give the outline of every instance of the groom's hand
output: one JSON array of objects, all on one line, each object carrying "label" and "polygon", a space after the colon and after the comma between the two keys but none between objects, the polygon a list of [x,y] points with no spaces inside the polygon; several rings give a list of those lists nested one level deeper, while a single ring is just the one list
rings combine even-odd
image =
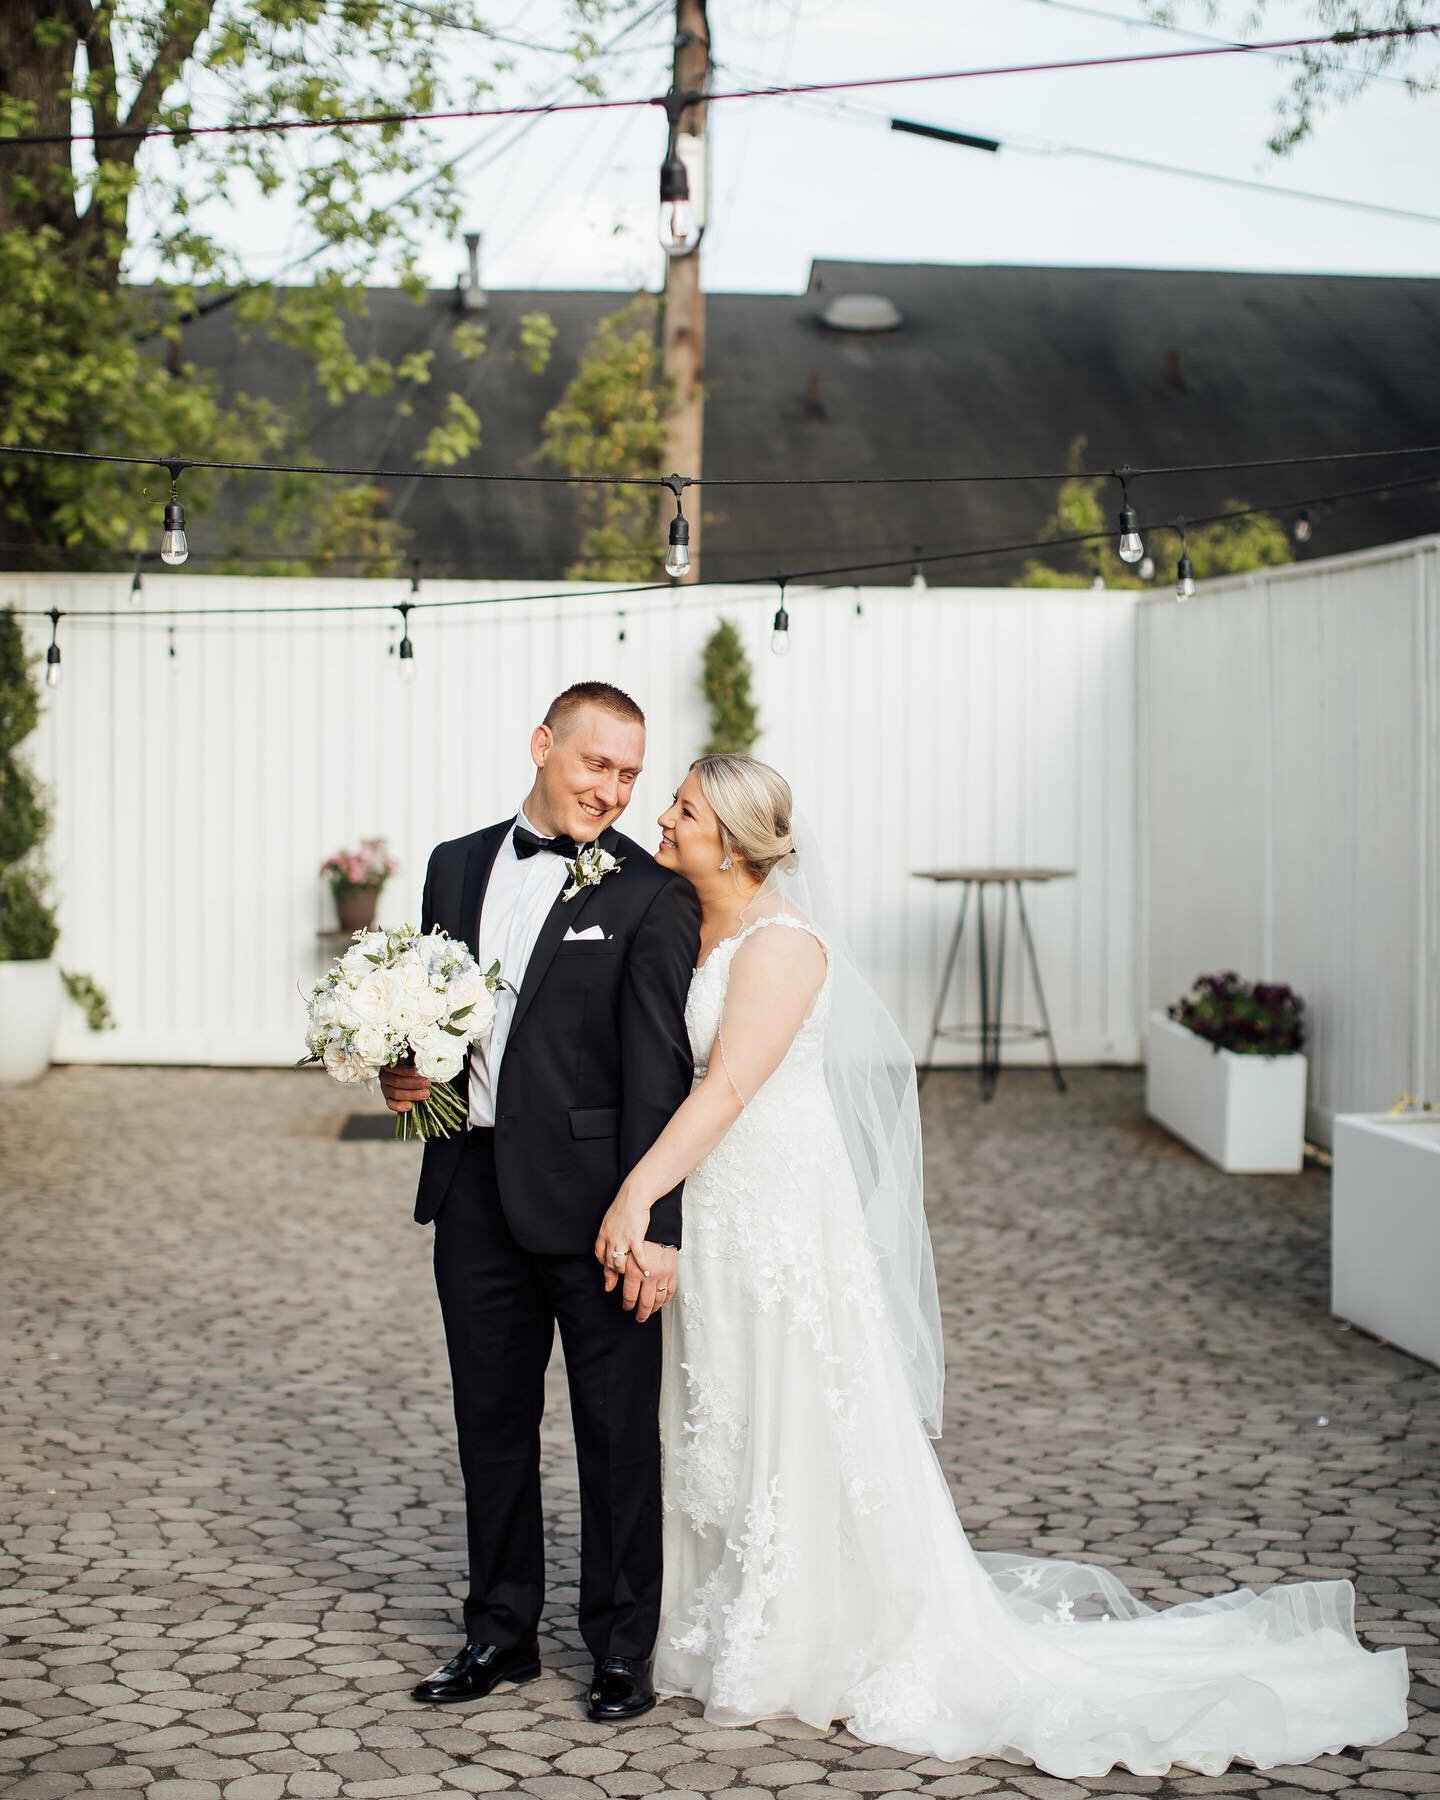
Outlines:
[{"label": "groom's hand", "polygon": [[678,1251],[673,1247],[646,1242],[637,1250],[631,1249],[623,1282],[622,1301],[625,1310],[634,1310],[637,1323],[643,1323],[673,1298],[676,1290]]},{"label": "groom's hand", "polygon": [[379,1073],[381,1088],[388,1107],[392,1112],[403,1113],[410,1111],[412,1106],[427,1099],[430,1091],[430,1081],[416,1073],[412,1065],[382,1067]]}]

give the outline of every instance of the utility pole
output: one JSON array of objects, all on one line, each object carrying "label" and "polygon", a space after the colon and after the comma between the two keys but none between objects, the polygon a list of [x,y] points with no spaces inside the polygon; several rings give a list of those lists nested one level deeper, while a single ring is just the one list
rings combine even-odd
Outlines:
[{"label": "utility pole", "polygon": [[[687,253],[667,255],[661,326],[661,372],[671,395],[665,415],[664,470],[697,477],[702,473],[705,309],[701,280],[699,243]],[[706,92],[710,67],[710,40],[706,0],[676,0],[676,33],[672,83],[675,149],[687,169],[691,201],[703,225],[707,173],[704,162],[707,106],[701,101],[679,108],[679,98]],[[698,488],[684,509],[689,523],[690,569],[683,583],[699,579],[700,503]],[[662,542],[674,513],[673,501],[668,491],[662,509]]]}]

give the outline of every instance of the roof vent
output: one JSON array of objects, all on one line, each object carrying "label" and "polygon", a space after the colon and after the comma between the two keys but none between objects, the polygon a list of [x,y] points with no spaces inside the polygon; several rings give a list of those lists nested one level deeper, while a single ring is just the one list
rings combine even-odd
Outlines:
[{"label": "roof vent", "polygon": [[883,333],[898,329],[903,322],[902,314],[892,301],[883,295],[851,293],[837,296],[827,302],[820,314],[821,322],[830,329],[856,333]]}]

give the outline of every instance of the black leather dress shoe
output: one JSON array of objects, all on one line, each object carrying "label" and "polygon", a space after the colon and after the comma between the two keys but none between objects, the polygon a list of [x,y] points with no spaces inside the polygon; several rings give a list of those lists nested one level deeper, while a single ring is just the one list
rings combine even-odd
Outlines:
[{"label": "black leather dress shoe", "polygon": [[592,1721],[601,1722],[632,1719],[651,1710],[656,1704],[649,1659],[609,1656],[597,1661],[587,1699],[587,1715]]},{"label": "black leather dress shoe", "polygon": [[468,1640],[456,1656],[413,1689],[411,1697],[417,1701],[433,1703],[451,1703],[475,1700],[486,1696],[502,1681],[525,1682],[541,1674],[538,1646],[532,1645],[503,1649],[491,1644]]}]

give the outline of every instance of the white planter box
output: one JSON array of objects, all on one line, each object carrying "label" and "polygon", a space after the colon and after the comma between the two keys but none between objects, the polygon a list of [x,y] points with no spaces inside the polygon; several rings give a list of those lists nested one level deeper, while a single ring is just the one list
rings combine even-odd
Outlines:
[{"label": "white planter box", "polygon": [[1332,1312],[1430,1362],[1440,1364],[1440,1117],[1432,1113],[1397,1117],[1344,1114],[1335,1116],[1332,1215]]},{"label": "white planter box", "polygon": [[0,961],[0,1085],[22,1084],[40,1078],[50,1065],[61,1012],[62,988],[58,962],[52,959],[40,961]]},{"label": "white planter box", "polygon": [[1150,1116],[1222,1169],[1234,1173],[1297,1172],[1303,1165],[1307,1062],[1302,1054],[1268,1057],[1218,1050],[1162,1013],[1149,1014],[1146,1072],[1146,1105]]}]

